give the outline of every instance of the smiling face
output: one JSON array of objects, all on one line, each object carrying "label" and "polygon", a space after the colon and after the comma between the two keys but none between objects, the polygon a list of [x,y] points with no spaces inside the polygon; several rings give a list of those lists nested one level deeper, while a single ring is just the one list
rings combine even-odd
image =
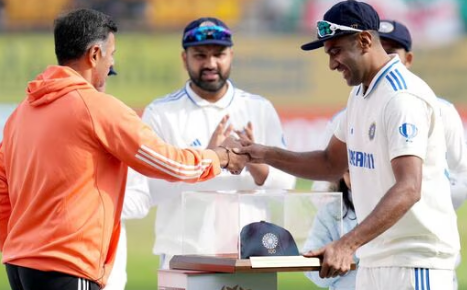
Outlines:
[{"label": "smiling face", "polygon": [[196,46],[188,47],[182,54],[184,65],[188,72],[192,85],[193,90],[199,95],[204,98],[208,95],[223,95],[227,89],[226,83],[230,75],[233,53],[232,49],[229,47],[217,45],[204,45],[202,46]]},{"label": "smiling face", "polygon": [[329,40],[324,43],[324,49],[329,58],[329,66],[331,70],[336,70],[341,73],[349,86],[356,86],[360,84],[364,81],[365,69],[362,49],[360,47],[356,37],[358,37],[358,33],[339,37]]}]

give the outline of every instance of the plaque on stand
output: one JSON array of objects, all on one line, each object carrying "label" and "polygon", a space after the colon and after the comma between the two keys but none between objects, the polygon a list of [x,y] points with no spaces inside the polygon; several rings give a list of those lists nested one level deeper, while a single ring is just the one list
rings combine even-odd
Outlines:
[{"label": "plaque on stand", "polygon": [[295,272],[318,271],[320,268],[320,262],[318,258],[308,258],[301,256],[287,256],[265,257],[251,257],[248,259],[237,259],[233,257],[201,256],[199,255],[175,255],[170,262],[170,268],[180,270],[191,270],[212,272],[219,273],[237,273],[241,272],[245,273],[286,272]]}]

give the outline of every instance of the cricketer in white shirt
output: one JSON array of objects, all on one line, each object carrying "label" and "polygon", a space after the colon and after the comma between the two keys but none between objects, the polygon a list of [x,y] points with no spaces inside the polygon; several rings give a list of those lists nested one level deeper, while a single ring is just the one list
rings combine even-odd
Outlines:
[{"label": "cricketer in white shirt", "polygon": [[454,261],[460,247],[455,211],[450,200],[445,197],[449,194],[449,179],[445,154],[446,150],[443,125],[440,116],[438,100],[430,88],[419,78],[405,68],[397,55],[378,72],[365,93],[361,85],[353,88],[349,99],[346,112],[334,135],[347,145],[354,205],[359,222],[369,215],[395,181],[391,166],[390,160],[405,155],[417,156],[423,160],[423,174],[421,199],[393,226],[370,242],[358,249],[357,255],[360,259],[360,267],[406,267],[453,270]]},{"label": "cricketer in white shirt", "polygon": [[[448,164],[452,204],[456,210],[463,204],[467,196],[467,157],[463,124],[460,115],[452,103],[442,98],[438,98],[441,117],[444,127],[444,134],[447,148],[446,159]],[[350,285],[351,289],[355,289],[355,281],[356,273],[350,273],[342,277],[330,278],[320,278],[315,272],[307,272],[306,275],[318,285],[322,287],[342,287],[337,285],[338,284]],[[324,149],[345,115],[346,110],[344,109],[334,115],[329,121],[321,138]],[[328,191],[330,187],[331,183],[326,181],[314,181],[312,185],[312,191]],[[344,224],[344,234],[350,231],[356,225],[356,221],[347,218],[343,220]],[[308,244],[306,248],[307,250],[319,248]],[[456,261],[456,268],[460,263],[460,253]],[[457,289],[457,279],[454,278],[455,285],[454,289]],[[327,228],[332,228],[332,224],[330,220]],[[341,237],[337,236],[328,242],[330,242]]]}]

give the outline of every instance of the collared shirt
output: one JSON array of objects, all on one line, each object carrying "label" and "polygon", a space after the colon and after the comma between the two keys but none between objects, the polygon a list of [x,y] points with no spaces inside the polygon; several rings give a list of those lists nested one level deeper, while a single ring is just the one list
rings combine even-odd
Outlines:
[{"label": "collared shirt", "polygon": [[423,159],[422,198],[394,226],[358,250],[361,266],[393,266],[452,269],[454,265],[454,258],[460,247],[455,214],[449,195],[449,181],[445,154],[446,150],[443,127],[441,122],[438,101],[435,95],[426,83],[405,68],[396,55],[375,76],[367,90],[363,92],[362,85],[355,87],[350,94],[346,113],[335,132],[336,137],[347,144],[349,166],[355,207],[359,223],[366,218],[394,184],[395,180],[390,161],[396,157],[410,155]]}]

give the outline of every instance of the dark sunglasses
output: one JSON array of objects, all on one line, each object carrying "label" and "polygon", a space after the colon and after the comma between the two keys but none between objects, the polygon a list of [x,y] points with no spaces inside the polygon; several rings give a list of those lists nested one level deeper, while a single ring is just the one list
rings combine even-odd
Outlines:
[{"label": "dark sunglasses", "polygon": [[231,32],[227,29],[223,27],[219,26],[201,26],[188,31],[184,34],[183,41],[185,43],[194,43],[206,40],[214,40],[231,41]]}]

